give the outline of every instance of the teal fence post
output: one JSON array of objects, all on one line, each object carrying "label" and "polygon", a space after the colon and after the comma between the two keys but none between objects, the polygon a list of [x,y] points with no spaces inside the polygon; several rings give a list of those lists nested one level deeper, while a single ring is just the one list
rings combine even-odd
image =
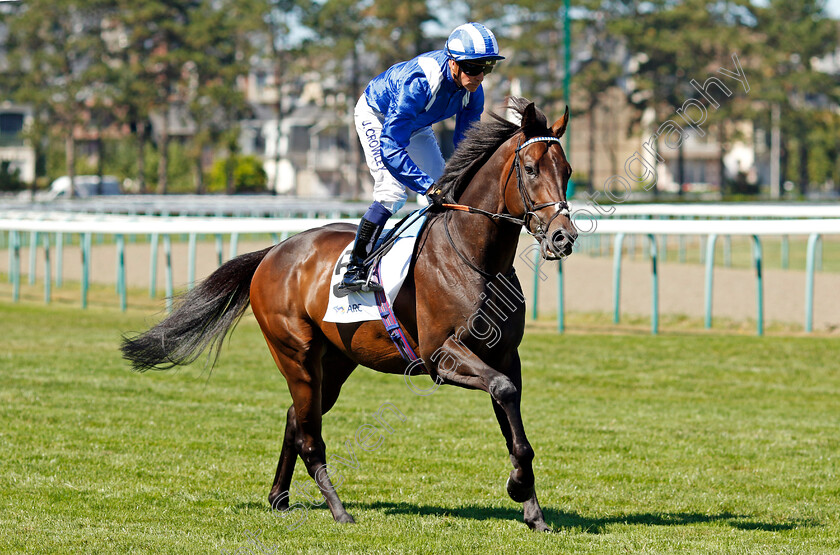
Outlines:
[{"label": "teal fence post", "polygon": [[823,271],[823,241],[822,234],[818,236],[817,244],[818,244],[816,253],[815,266],[816,271]]},{"label": "teal fence post", "polygon": [[558,261],[558,319],[557,326],[558,332],[563,333],[565,328],[564,286],[563,263],[564,259],[562,256]]},{"label": "teal fence post", "polygon": [[233,259],[237,256],[238,246],[239,234],[236,232],[232,232],[231,237],[229,251],[229,259]]},{"label": "teal fence post", "polygon": [[158,247],[159,237],[157,233],[152,233],[150,236],[150,279],[149,292],[150,298],[154,298],[156,294],[157,266],[158,262]]},{"label": "teal fence post", "polygon": [[86,232],[81,235],[80,241],[82,262],[82,275],[81,294],[82,292],[81,304],[82,308],[86,309],[88,305],[89,277],[90,267],[90,260],[92,245],[92,235],[90,232]]},{"label": "teal fence post", "polygon": [[123,234],[117,234],[115,238],[117,251],[117,290],[120,300],[120,305],[121,311],[126,311],[127,307],[127,291],[126,280],[125,257],[125,239]]},{"label": "teal fence post", "polygon": [[650,246],[650,253],[652,265],[652,306],[651,331],[654,335],[658,334],[658,325],[659,321],[658,314],[658,279],[657,256],[658,256],[655,236],[652,234],[648,235]]},{"label": "teal fence post", "polygon": [[216,244],[217,262],[217,266],[221,266],[223,263],[223,239],[221,234],[216,234]]},{"label": "teal fence post", "polygon": [[196,233],[189,233],[188,254],[188,289],[192,289],[194,287],[196,268]]},{"label": "teal fence post", "polygon": [[813,331],[813,315],[814,293],[814,281],[815,267],[816,249],[819,238],[819,234],[811,234],[808,239],[806,250],[806,286],[805,297],[805,331],[809,333]]},{"label": "teal fence post", "polygon": [[171,313],[173,306],[173,297],[174,293],[171,250],[171,238],[169,234],[165,234],[163,238],[165,262],[166,288],[166,310]]},{"label": "teal fence post", "polygon": [[620,313],[620,292],[621,270],[623,243],[625,235],[624,233],[619,233],[615,235],[614,244],[614,251],[613,280],[614,302],[614,315],[613,320],[615,324],[619,323]]},{"label": "teal fence post", "polygon": [[18,302],[20,298],[21,265],[20,254],[20,233],[15,230],[11,232],[10,242],[11,240],[10,259],[10,276],[13,286],[13,301]]},{"label": "teal fence post", "polygon": [[762,336],[763,334],[764,313],[763,300],[763,288],[762,265],[762,249],[760,240],[758,236],[753,235],[753,248],[755,263],[757,282],[757,335]]},{"label": "teal fence post", "polygon": [[63,287],[63,260],[64,240],[64,236],[63,232],[58,232],[56,235],[56,272],[55,283],[58,288]]},{"label": "teal fence post", "polygon": [[709,330],[712,326],[713,281],[713,275],[715,252],[715,245],[717,238],[717,234],[710,234],[707,240],[707,246],[705,270],[705,328]]},{"label": "teal fence post", "polygon": [[781,239],[781,269],[789,269],[789,235],[783,235]]},{"label": "teal fence post", "polygon": [[30,247],[29,270],[28,283],[31,285],[35,284],[36,278],[37,247],[39,239],[39,232],[35,231],[30,231]]},{"label": "teal fence post", "polygon": [[51,287],[52,275],[51,266],[49,233],[43,233],[43,242],[45,254],[45,273],[44,277],[45,283],[45,303],[50,305],[51,299]]},{"label": "teal fence post", "polygon": [[14,250],[17,239],[17,230],[9,230],[9,235],[8,239],[9,249],[8,256],[9,254],[9,261],[8,266],[10,270],[8,278],[9,283],[13,283],[13,274],[12,269],[14,265]]}]

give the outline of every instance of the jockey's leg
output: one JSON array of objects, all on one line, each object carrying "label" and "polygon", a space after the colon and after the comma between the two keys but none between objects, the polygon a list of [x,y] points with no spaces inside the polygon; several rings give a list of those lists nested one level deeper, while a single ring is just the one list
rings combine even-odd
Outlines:
[{"label": "jockey's leg", "polygon": [[336,291],[337,296],[344,296],[364,288],[368,290],[381,290],[381,285],[372,280],[368,283],[364,261],[371,251],[388,218],[403,206],[407,197],[405,189],[390,173],[382,162],[380,138],[383,123],[382,116],[368,105],[363,94],[354,109],[355,125],[369,170],[374,179],[374,201],[362,219],[357,231],[356,239],[351,254],[351,259],[344,276]]},{"label": "jockey's leg", "polygon": [[357,230],[356,237],[349,263],[343,278],[337,289],[337,295],[342,296],[364,288],[371,291],[382,290],[382,286],[374,280],[367,281],[367,273],[364,261],[372,250],[386,222],[392,213],[380,203],[374,202],[363,217]]}]

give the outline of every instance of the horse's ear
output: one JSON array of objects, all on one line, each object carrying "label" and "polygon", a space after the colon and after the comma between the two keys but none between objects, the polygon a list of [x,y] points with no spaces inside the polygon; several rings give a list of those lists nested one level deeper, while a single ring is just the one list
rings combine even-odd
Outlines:
[{"label": "horse's ear", "polygon": [[532,101],[526,107],[522,114],[521,125],[521,130],[527,135],[531,134],[528,132],[533,128],[539,128],[539,124],[535,105]]},{"label": "horse's ear", "polygon": [[563,116],[554,123],[551,130],[557,138],[561,138],[564,134],[566,130],[568,124],[569,118],[569,108],[567,105]]}]

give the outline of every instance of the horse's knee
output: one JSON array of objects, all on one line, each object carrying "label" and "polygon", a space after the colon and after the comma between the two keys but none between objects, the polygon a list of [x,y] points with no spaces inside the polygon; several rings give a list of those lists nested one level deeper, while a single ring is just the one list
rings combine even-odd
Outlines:
[{"label": "horse's knee", "polygon": [[531,464],[535,456],[534,450],[528,442],[521,444],[514,444],[511,453],[515,459],[516,459],[520,466],[529,465]]},{"label": "horse's knee", "polygon": [[489,393],[496,402],[503,406],[511,402],[514,402],[518,398],[519,392],[517,388],[511,379],[505,376],[496,376],[490,381],[489,388]]},{"label": "horse's knee", "polygon": [[323,442],[315,438],[307,437],[297,437],[295,443],[295,445],[299,455],[309,469],[312,464],[319,462],[324,463],[325,461],[325,450]]}]

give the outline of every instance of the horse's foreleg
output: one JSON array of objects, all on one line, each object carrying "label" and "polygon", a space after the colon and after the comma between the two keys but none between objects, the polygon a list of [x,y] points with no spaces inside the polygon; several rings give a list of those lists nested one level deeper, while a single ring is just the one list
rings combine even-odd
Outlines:
[{"label": "horse's foreleg", "polygon": [[[524,522],[531,528],[538,531],[551,531],[551,528],[545,522],[543,513],[538,501],[535,489],[532,484],[530,497],[523,501],[524,517]],[[493,399],[493,408],[502,433],[505,438],[508,449],[514,469],[511,473],[511,479],[517,471],[517,462],[512,445],[512,435],[508,417],[505,410]],[[520,501],[520,496],[515,497],[510,492],[511,482],[509,479],[507,486],[509,495],[515,500]]]},{"label": "horse's foreleg", "polygon": [[518,356],[514,355],[505,368],[504,373],[489,366],[473,353],[464,349],[461,344],[455,345],[451,337],[444,345],[444,349],[449,352],[449,361],[455,361],[453,368],[443,368],[439,365],[437,369],[440,376],[446,380],[471,387],[478,387],[488,392],[493,400],[494,411],[507,445],[513,467],[506,485],[507,492],[514,501],[524,503],[525,522],[529,527],[542,531],[549,530],[537,501],[534,485],[535,481],[532,464],[534,452],[526,436],[520,410],[521,392],[521,366]]}]

